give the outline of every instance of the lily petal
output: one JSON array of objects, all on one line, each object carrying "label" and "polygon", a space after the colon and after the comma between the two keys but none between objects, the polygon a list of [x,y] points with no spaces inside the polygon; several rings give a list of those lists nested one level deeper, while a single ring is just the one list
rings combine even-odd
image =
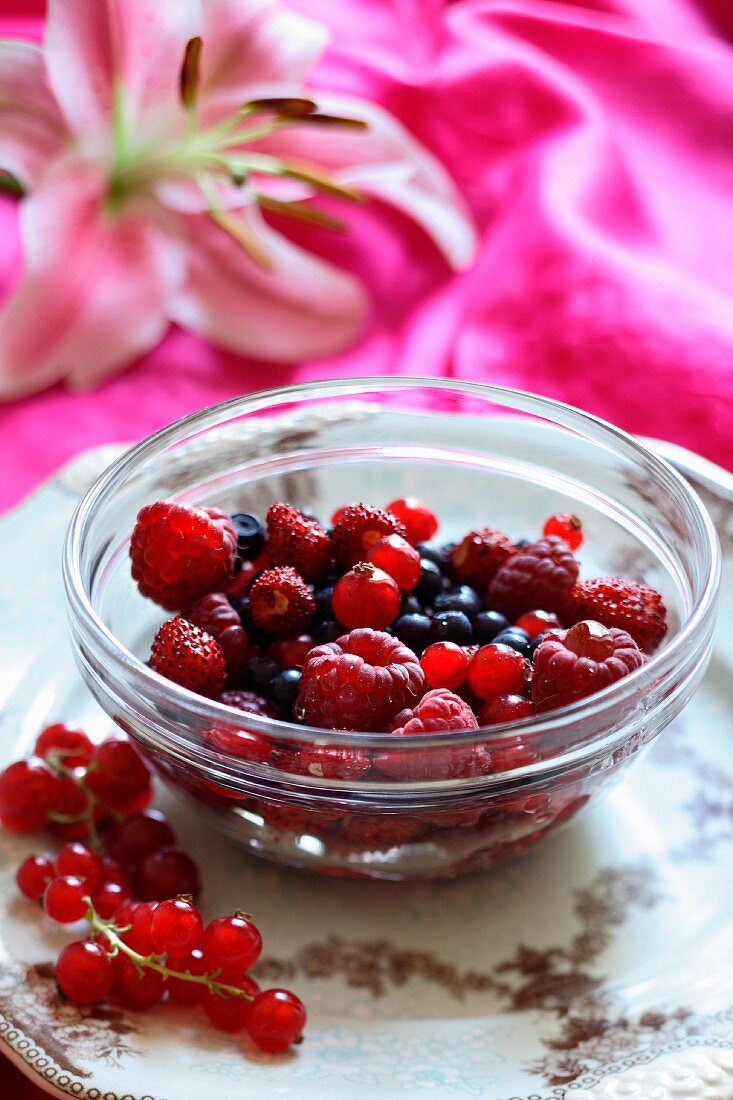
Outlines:
[{"label": "lily petal", "polygon": [[184,217],[190,246],[188,278],[171,307],[171,318],[217,344],[244,355],[280,362],[324,357],[336,353],[353,342],[361,332],[367,307],[367,296],[360,282],[294,245],[266,224],[254,205],[230,217],[240,219],[243,229],[241,240],[246,237],[257,244],[258,254],[267,258],[269,266],[264,266],[228,231],[205,214]]},{"label": "lily petal", "polygon": [[34,188],[48,164],[59,154],[68,132],[48,82],[43,55],[39,47],[25,42],[0,40],[0,166],[17,177],[25,188]]},{"label": "lily petal", "polygon": [[[171,104],[179,114],[179,82],[181,66],[187,41],[198,33],[200,8],[195,0],[49,0],[44,50],[51,85],[70,127],[80,138],[106,130],[115,111],[134,140],[151,135],[157,112],[171,112]],[[145,122],[145,135],[141,134],[140,125]]]},{"label": "lily petal", "polygon": [[25,246],[26,273],[0,310],[0,398],[6,400],[26,396],[67,376],[77,389],[91,386],[156,344],[167,329],[165,307],[178,270],[171,245],[159,227],[141,211],[129,211],[113,222],[103,211],[103,182],[96,168],[71,157],[60,160],[47,172],[38,190],[21,204],[21,230]]},{"label": "lily petal", "polygon": [[433,239],[454,268],[461,269],[470,265],[476,252],[477,234],[471,215],[455,184],[439,160],[407,131],[391,114],[374,104],[347,96],[318,92],[316,96],[320,113],[360,120],[368,124],[365,130],[334,127],[322,128],[306,124],[290,126],[277,132],[258,144],[262,150],[285,159],[315,164],[330,170],[335,180],[398,207],[420,224]]},{"label": "lily petal", "polygon": [[267,95],[272,87],[278,89],[278,95],[301,94],[302,83],[308,70],[325,48],[329,35],[325,25],[294,12],[283,10],[272,0],[203,0],[203,46],[201,58],[201,106],[203,123],[208,125],[235,111],[250,99]]}]

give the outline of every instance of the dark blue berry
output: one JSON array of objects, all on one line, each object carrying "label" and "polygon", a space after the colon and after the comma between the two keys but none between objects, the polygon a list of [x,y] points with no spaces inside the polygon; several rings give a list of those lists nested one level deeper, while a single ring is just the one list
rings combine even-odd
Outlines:
[{"label": "dark blue berry", "polygon": [[260,656],[252,657],[245,667],[244,676],[245,685],[263,694],[267,694],[270,684],[280,671],[279,665],[272,658]]},{"label": "dark blue berry", "polygon": [[463,612],[457,611],[445,611],[433,616],[430,633],[430,642],[446,641],[453,642],[459,645],[470,645],[473,638],[473,632],[471,622]]},{"label": "dark blue berry", "polygon": [[519,628],[509,628],[496,635],[492,641],[496,644],[503,644],[508,646],[515,650],[525,657],[529,657],[531,652],[531,641],[527,633]]},{"label": "dark blue berry", "polygon": [[476,590],[467,585],[461,585],[440,593],[435,599],[433,606],[436,613],[443,611],[461,611],[471,620],[481,611],[482,601]]},{"label": "dark blue berry", "polygon": [[334,585],[328,585],[315,593],[316,607],[315,622],[333,620],[332,598],[334,589]]},{"label": "dark blue berry", "polygon": [[495,611],[481,611],[473,618],[474,643],[481,645],[489,644],[495,639],[496,635],[509,628],[509,621],[505,616]]},{"label": "dark blue berry", "polygon": [[422,615],[424,610],[419,600],[414,595],[405,593],[402,598],[400,608],[399,616],[418,614]]},{"label": "dark blue berry", "polygon": [[425,606],[431,606],[437,595],[443,591],[443,576],[439,567],[433,562],[428,559],[421,559],[421,570],[420,579],[415,589],[415,597]]},{"label": "dark blue berry", "polygon": [[269,683],[267,687],[267,693],[270,700],[288,717],[292,717],[292,709],[298,694],[301,676],[301,672],[296,669],[287,669],[278,673]]},{"label": "dark blue berry", "polygon": [[324,645],[335,641],[346,632],[344,627],[339,623],[333,620],[327,620],[318,626],[314,633],[314,640],[317,645]]},{"label": "dark blue berry", "polygon": [[529,655],[532,660],[537,649],[542,642],[548,635],[549,631],[544,631],[531,640],[530,647],[530,653]]},{"label": "dark blue berry", "polygon": [[519,550],[524,548],[530,544],[532,541],[526,538],[521,538],[514,543],[515,548]]},{"label": "dark blue berry", "polygon": [[251,561],[257,558],[264,548],[266,537],[265,528],[258,517],[249,513],[238,513],[231,517],[237,536],[237,549],[238,555],[242,560]]},{"label": "dark blue berry", "polygon": [[400,616],[394,624],[394,635],[419,657],[430,642],[431,620],[428,616],[420,613],[411,613]]}]

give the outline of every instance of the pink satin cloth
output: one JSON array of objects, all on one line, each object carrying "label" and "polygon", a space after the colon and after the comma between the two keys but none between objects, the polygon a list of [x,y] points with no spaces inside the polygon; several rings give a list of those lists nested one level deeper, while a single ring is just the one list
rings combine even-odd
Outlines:
[{"label": "pink satin cloth", "polygon": [[[441,375],[518,386],[568,401],[638,433],[673,440],[733,468],[733,47],[733,8],[728,0],[593,0],[565,4],[531,0],[295,0],[289,5],[331,24],[333,40],[311,83],[358,94],[384,104],[443,160],[470,204],[480,231],[480,248],[473,268],[454,276],[427,238],[405,218],[377,202],[349,214],[353,231],[342,239],[316,228],[298,229],[297,239],[358,273],[373,294],[373,315],[362,343],[337,359],[284,367],[243,360],[174,329],[158,348],[94,393],[70,394],[61,386],[0,410],[3,462],[0,507],[12,504],[69,456],[85,446],[140,437],[179,416],[227,397],[288,381],[385,373]],[[0,294],[13,285],[21,266],[14,200],[0,199]],[[38,0],[0,0],[0,33],[40,38],[44,5]]]}]

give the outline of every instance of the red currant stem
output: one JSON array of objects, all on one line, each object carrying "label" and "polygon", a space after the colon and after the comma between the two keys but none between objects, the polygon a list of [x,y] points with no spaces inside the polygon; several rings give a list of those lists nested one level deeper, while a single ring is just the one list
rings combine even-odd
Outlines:
[{"label": "red currant stem", "polygon": [[[79,779],[75,771],[64,764],[63,759],[69,755],[73,755],[74,750],[57,749],[50,752],[46,760],[49,766],[58,774],[70,779],[77,787],[81,789],[86,799],[86,809],[83,813],[76,815],[62,814],[52,810],[47,813],[47,819],[53,822],[61,824],[71,824],[86,823],[91,845],[96,851],[103,851],[103,845],[99,836],[94,819],[94,813],[97,806],[101,805],[105,813],[112,817],[116,821],[121,821],[125,816],[108,809]],[[94,768],[93,764],[85,771],[85,775]]]},{"label": "red currant stem", "polygon": [[252,1001],[253,997],[240,988],[216,981],[215,975],[221,972],[219,968],[211,974],[197,975],[173,969],[160,962],[158,957],[153,955],[144,956],[125,943],[118,934],[126,929],[119,929],[114,923],[103,920],[97,913],[90,898],[86,896],[85,901],[88,907],[87,918],[93,930],[104,935],[109,942],[113,950],[107,953],[112,957],[119,953],[125,954],[139,970],[147,968],[160,974],[166,979],[172,978],[205,986],[212,992],[222,997],[237,996]]}]

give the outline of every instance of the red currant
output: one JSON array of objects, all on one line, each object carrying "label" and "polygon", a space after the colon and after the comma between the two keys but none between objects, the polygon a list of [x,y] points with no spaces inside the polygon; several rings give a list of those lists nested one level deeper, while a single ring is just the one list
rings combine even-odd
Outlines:
[{"label": "red currant", "polygon": [[[211,1023],[219,1029],[228,1032],[236,1032],[248,1026],[252,1002],[246,998],[233,995],[226,996],[206,989],[203,998],[203,1008]],[[251,998],[255,998],[260,992],[260,988],[256,981],[247,975],[242,975],[233,979],[227,979],[225,984],[244,990]],[[220,976],[217,980],[224,983],[224,977]]]},{"label": "red currant", "polygon": [[64,724],[58,723],[47,727],[39,734],[35,747],[35,754],[39,757],[46,759],[53,753],[63,760],[64,765],[69,768],[82,767],[87,765],[94,748],[92,741],[82,731],[70,729]]},{"label": "red currant", "polygon": [[103,868],[101,858],[84,845],[78,842],[72,842],[61,848],[57,854],[54,863],[55,871],[57,876],[76,876],[85,880],[89,894],[94,893],[103,882]]},{"label": "red currant", "polygon": [[21,893],[30,900],[36,902],[40,900],[48,884],[55,876],[53,864],[47,857],[39,856],[29,856],[18,868],[16,874],[16,883]]},{"label": "red currant", "polygon": [[153,947],[156,954],[187,955],[199,945],[203,929],[203,923],[200,913],[190,900],[182,898],[174,898],[162,901],[157,905],[151,921],[151,932]]},{"label": "red currant", "polygon": [[109,854],[122,865],[136,865],[145,855],[175,844],[175,837],[172,829],[163,814],[155,810],[148,810],[144,812],[133,813],[115,825],[105,839]]},{"label": "red currant", "polygon": [[543,532],[543,537],[554,536],[563,539],[572,551],[578,550],[583,541],[582,521],[575,515],[561,513],[552,516],[544,523]]},{"label": "red currant", "polygon": [[91,897],[96,913],[104,920],[110,920],[129,899],[127,892],[121,885],[115,882],[104,882]]},{"label": "red currant", "polygon": [[114,968],[102,945],[88,940],[73,942],[64,948],[57,961],[55,971],[56,981],[63,994],[71,1001],[77,1004],[90,1004],[105,998],[111,989],[114,978]]},{"label": "red currant", "polygon": [[464,683],[468,671],[469,659],[465,649],[455,643],[449,642],[436,642],[431,645],[423,652],[420,661],[427,683],[432,688],[442,688],[455,689]]},{"label": "red currant", "polygon": [[58,797],[60,785],[58,777],[41,758],[33,757],[29,759],[14,762],[0,774],[0,820],[5,827],[14,832],[27,833],[37,831],[44,823],[47,814]]},{"label": "red currant", "polygon": [[[192,1005],[201,1003],[207,988],[203,985],[175,978],[169,978],[166,984],[171,1000],[180,1005]],[[169,968],[178,972],[201,976],[207,973],[210,969],[200,949],[196,948],[189,954],[179,958],[169,956],[167,962]]]},{"label": "red currant", "polygon": [[492,771],[507,771],[528,766],[538,760],[539,754],[516,739],[507,740],[503,742],[498,742],[490,747]]},{"label": "red currant", "polygon": [[268,1053],[281,1053],[301,1038],[306,1021],[306,1010],[299,998],[289,991],[282,989],[270,989],[264,991],[257,996],[250,1006],[248,1029],[251,1037],[258,1047]]},{"label": "red currant", "polygon": [[129,893],[130,885],[128,875],[124,868],[114,859],[107,855],[104,855],[101,860],[104,881],[107,883],[114,883],[118,884]]},{"label": "red currant", "polygon": [[85,779],[86,785],[109,810],[124,814],[131,814],[144,808],[149,802],[152,792],[149,772],[142,760],[129,742],[121,738],[108,738],[94,749]]},{"label": "red currant", "polygon": [[396,534],[390,534],[379,539],[368,550],[368,561],[392,577],[403,591],[411,591],[419,583],[421,572],[421,556],[407,540]]},{"label": "red currant", "polygon": [[201,946],[204,956],[212,968],[220,967],[224,970],[248,970],[258,959],[262,949],[262,940],[260,932],[252,921],[242,914],[238,914],[216,918],[209,923],[204,931]]},{"label": "red currant", "polygon": [[[92,813],[88,795],[80,783],[70,776],[63,775],[58,777],[59,781],[57,795],[51,808],[53,813],[65,818],[78,819],[77,821],[55,821],[49,818],[46,823],[48,829],[52,834],[65,840],[81,839],[87,836],[89,829],[88,814]],[[94,815],[96,820],[99,815]]]},{"label": "red currant", "polygon": [[315,642],[312,636],[307,634],[302,634],[297,637],[280,639],[270,647],[269,653],[282,669],[298,669],[302,668],[308,653],[314,647]]},{"label": "red currant", "polygon": [[153,947],[151,927],[153,914],[157,906],[158,902],[147,902],[143,903],[133,903],[128,912],[127,907],[121,908],[115,916],[115,923],[118,927],[128,923],[131,927],[121,937],[128,946],[139,953],[146,956],[153,953]]},{"label": "red currant", "polygon": [[406,528],[408,541],[414,545],[420,543],[427,542],[434,537],[438,530],[439,524],[437,518],[429,508],[414,497],[396,499],[387,505],[387,511],[391,512]]},{"label": "red currant", "polygon": [[139,866],[136,876],[137,894],[143,901],[163,900],[183,894],[197,897],[200,887],[198,871],[195,863],[187,853],[176,847],[166,847],[145,857]]},{"label": "red currant", "polygon": [[43,897],[43,903],[44,909],[49,918],[60,924],[74,923],[84,917],[87,911],[87,906],[84,899],[89,893],[86,882],[82,878],[75,876],[54,877],[46,888]]},{"label": "red currant", "polygon": [[495,695],[520,692],[524,682],[525,660],[517,651],[504,644],[490,644],[480,648],[471,660],[468,670],[468,682],[472,690],[482,699],[488,699]]},{"label": "red currant", "polygon": [[529,716],[534,713],[534,706],[530,700],[521,695],[515,694],[503,694],[492,697],[485,702],[478,715],[480,725],[490,725],[515,721]]},{"label": "red currant", "polygon": [[137,1010],[145,1010],[157,1004],[163,996],[165,984],[163,976],[159,972],[143,966],[142,973],[129,957],[120,957],[115,968],[113,989],[116,997],[124,1007]]},{"label": "red currant", "polygon": [[541,610],[534,610],[523,614],[515,621],[514,626],[524,630],[532,640],[545,631],[561,627],[560,621],[555,614]]},{"label": "red currant", "polygon": [[399,587],[393,578],[370,563],[360,562],[338,580],[334,588],[332,603],[335,616],[348,630],[364,627],[379,630],[393,622],[399,611],[401,599]]}]

